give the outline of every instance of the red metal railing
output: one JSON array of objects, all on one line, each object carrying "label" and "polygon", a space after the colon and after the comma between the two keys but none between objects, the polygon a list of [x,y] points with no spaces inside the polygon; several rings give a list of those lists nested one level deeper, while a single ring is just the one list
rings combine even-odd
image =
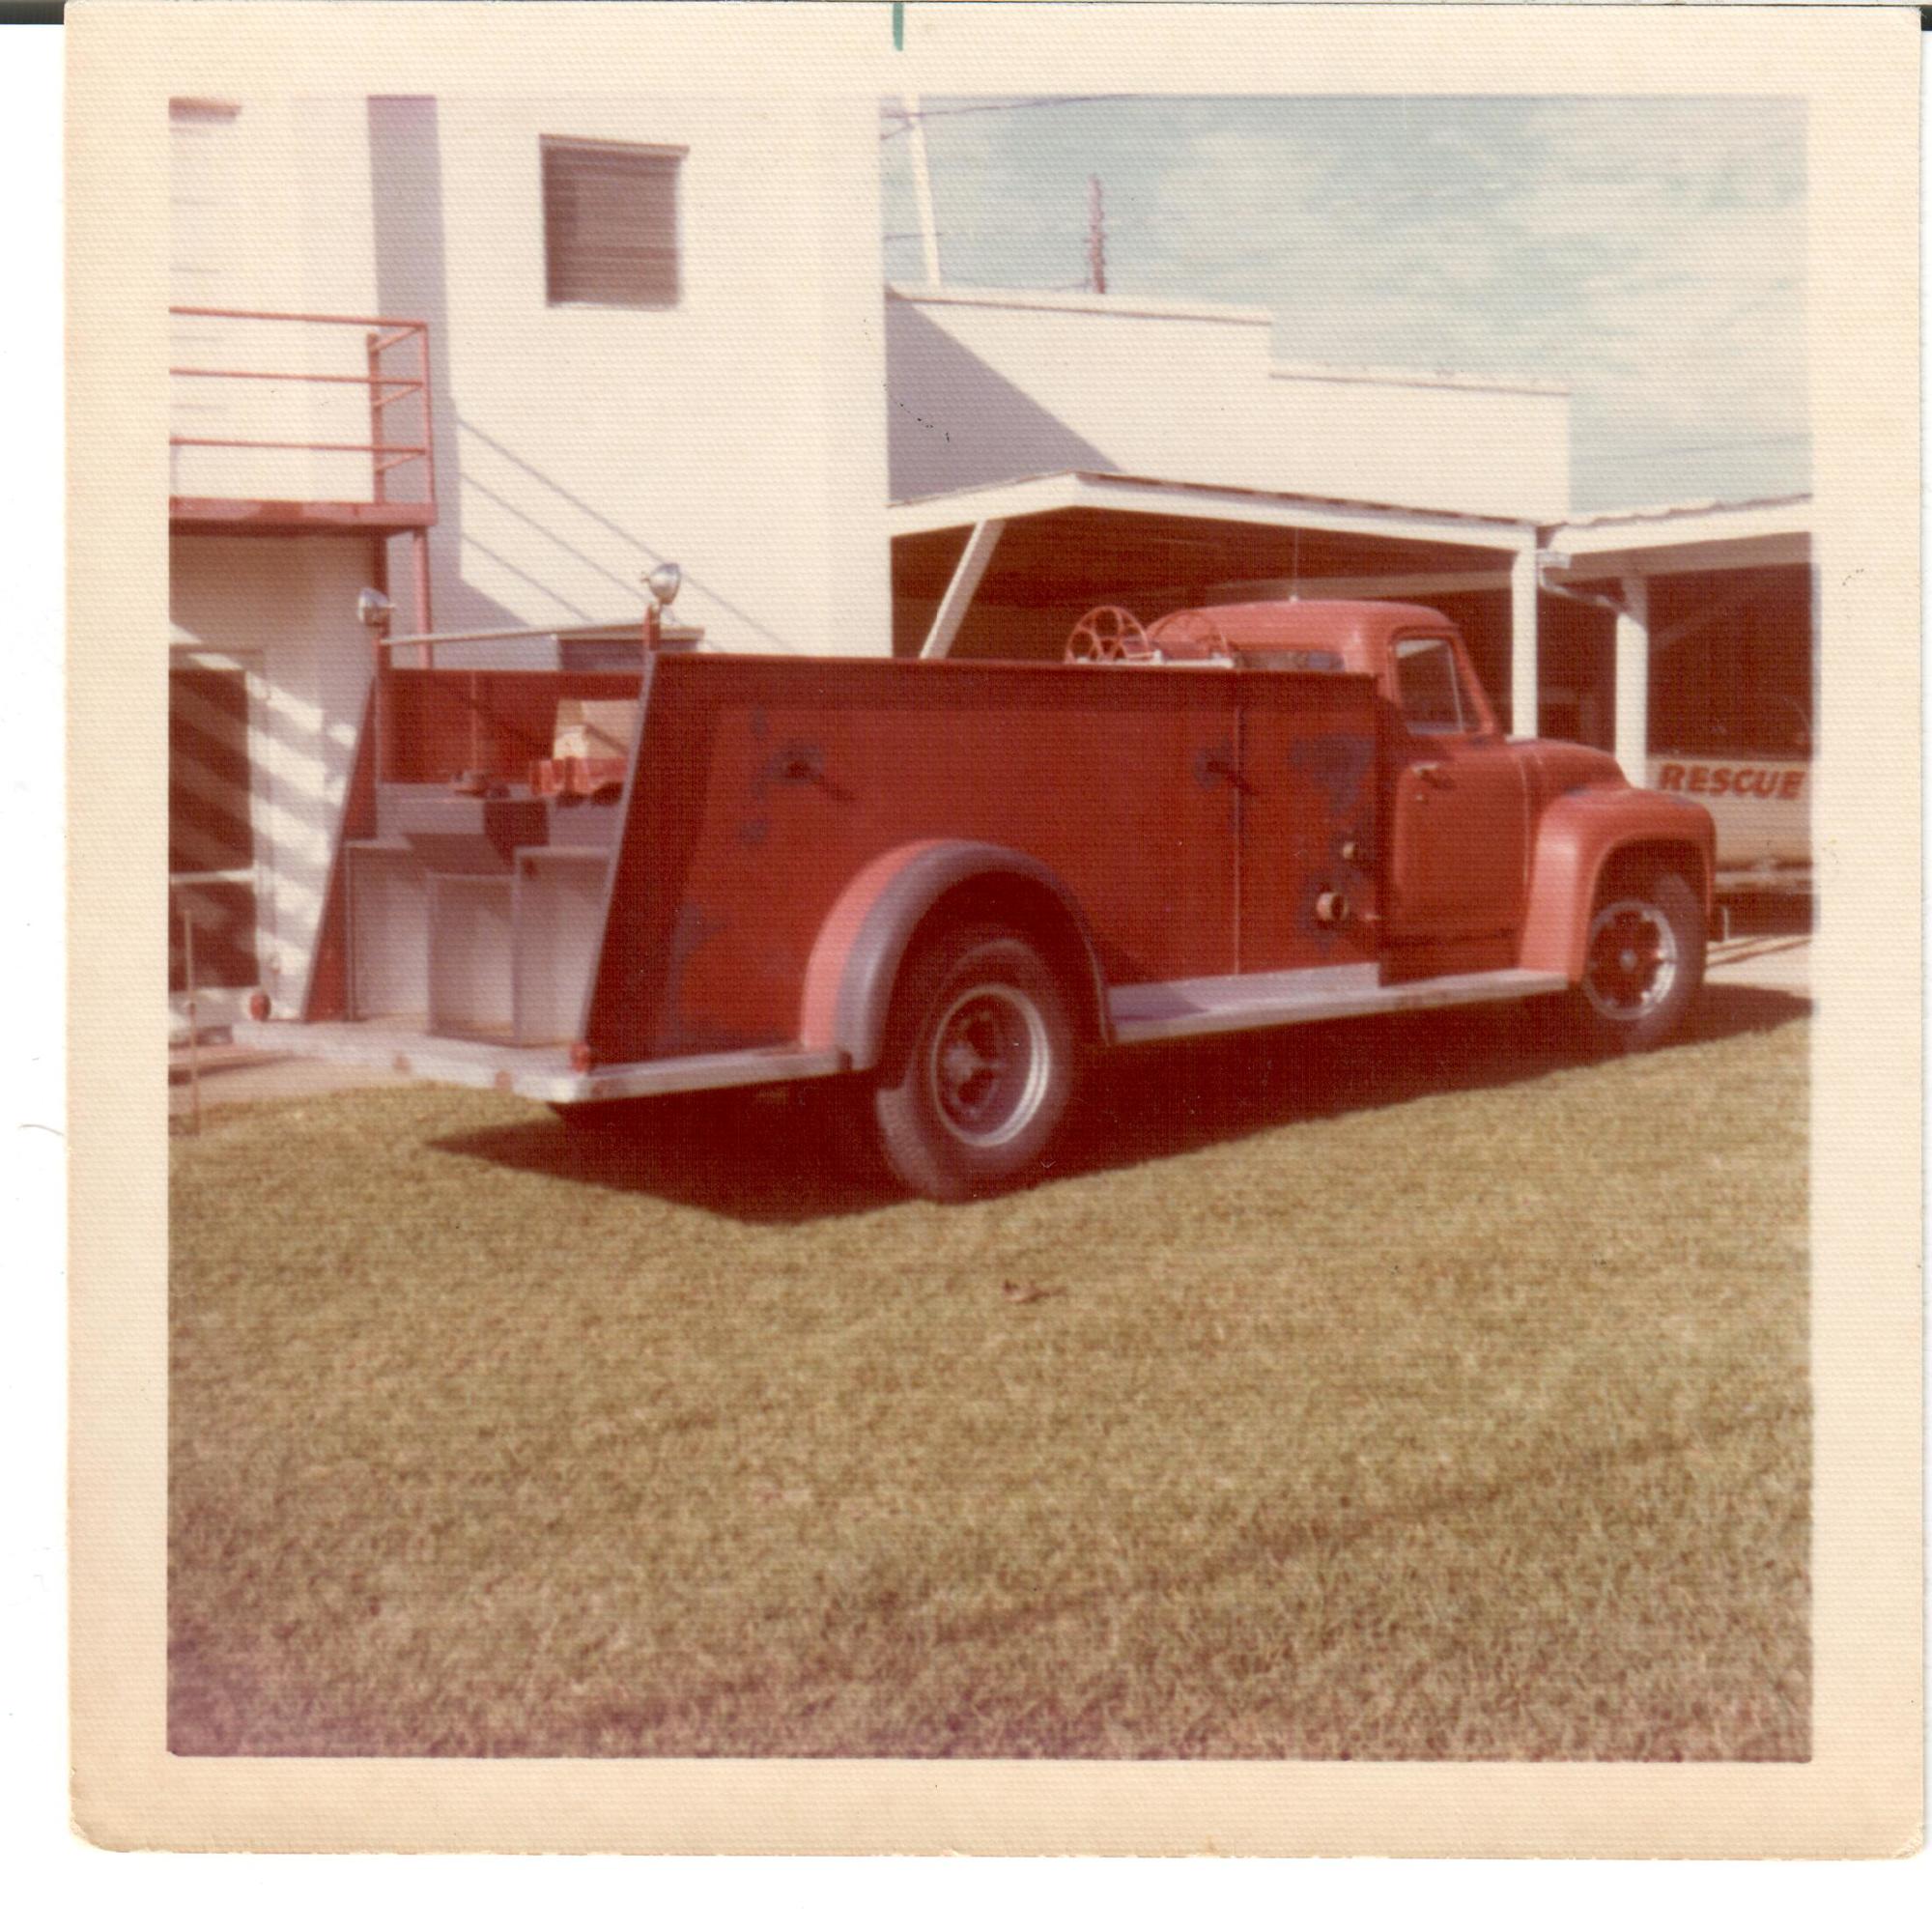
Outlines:
[{"label": "red metal railing", "polygon": [[[366,454],[370,459],[367,496],[341,497],[331,491],[328,499],[403,505],[432,511],[437,500],[427,324],[391,318],[258,311],[175,305],[168,310],[173,317],[245,325],[270,324],[293,327],[364,330],[362,366],[356,371],[249,366],[172,366],[168,374],[178,382],[321,384],[368,390],[369,440],[266,436],[203,436],[170,433],[170,448],[303,452],[329,456]],[[421,496],[391,497],[390,478],[393,471],[420,464]],[[413,402],[413,440],[396,440],[388,419],[393,409]],[[217,494],[239,497],[263,492],[226,487]],[[407,355],[407,372],[396,372],[395,359]]]}]

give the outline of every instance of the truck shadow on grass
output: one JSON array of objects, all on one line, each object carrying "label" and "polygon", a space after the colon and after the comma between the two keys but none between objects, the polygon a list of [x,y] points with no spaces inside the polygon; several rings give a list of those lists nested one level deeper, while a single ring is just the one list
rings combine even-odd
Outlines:
[{"label": "truck shadow on grass", "polygon": [[[1394,1107],[1424,1096],[1510,1087],[1589,1064],[1536,1004],[1376,1017],[1122,1051],[1095,1062],[1057,1151],[1048,1186],[1095,1173],[1166,1158],[1301,1121]],[[570,1123],[550,1115],[434,1141],[436,1149],[515,1169],[689,1206],[753,1225],[800,1225],[899,1204],[905,1196],[887,1177],[837,1151],[844,1131],[838,1112],[861,1097],[840,1080],[765,1093],[704,1093],[600,1108],[595,1121]],[[1777,1028],[1810,1015],[1809,1000],[1762,986],[1708,985],[1689,1028],[1666,1052]]]}]

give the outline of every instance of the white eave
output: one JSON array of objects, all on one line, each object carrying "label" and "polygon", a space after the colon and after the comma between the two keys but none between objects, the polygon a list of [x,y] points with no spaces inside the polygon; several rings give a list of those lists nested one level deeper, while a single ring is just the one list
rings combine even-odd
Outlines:
[{"label": "white eave", "polygon": [[1787,516],[1797,511],[1807,517],[1812,499],[1807,492],[1776,497],[1731,499],[1709,498],[1667,504],[1622,508],[1574,516],[1562,526],[1573,531],[1607,525],[1685,521],[1749,512]]},{"label": "white eave", "polygon": [[1020,290],[947,285],[887,283],[887,298],[921,305],[947,305],[1045,312],[1064,312],[1114,318],[1201,322],[1249,327],[1272,328],[1275,318],[1270,310],[1228,305],[1172,302],[1088,293]]},{"label": "white eave", "polygon": [[1500,393],[1517,393],[1567,399],[1573,391],[1564,383],[1524,377],[1479,374],[1445,370],[1422,370],[1368,365],[1350,366],[1277,361],[1269,364],[1269,379],[1331,383],[1452,389]]},{"label": "white eave", "polygon": [[1534,548],[1538,525],[1531,519],[1505,518],[1107,472],[1064,471],[965,488],[890,504],[887,523],[892,536],[910,535],[1074,508],[1091,508],[1133,514],[1162,514],[1267,526],[1328,530],[1517,552]]},{"label": "white eave", "polygon": [[1546,529],[1546,547],[1577,556],[1643,552],[1661,548],[1807,537],[1812,524],[1813,501],[1809,494],[1731,501],[1709,500],[1592,514],[1573,518]]}]

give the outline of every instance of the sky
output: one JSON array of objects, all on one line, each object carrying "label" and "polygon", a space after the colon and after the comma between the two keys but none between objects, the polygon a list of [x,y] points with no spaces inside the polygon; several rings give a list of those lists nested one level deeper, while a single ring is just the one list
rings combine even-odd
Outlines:
[{"label": "sky", "polygon": [[[1804,102],[1788,99],[1322,98],[1208,99],[1121,98],[1007,102],[928,99],[923,103],[943,279],[961,285],[1068,290],[1087,286],[1089,176],[1101,179],[1109,294],[1264,307],[1273,312],[1278,359],[1532,377],[1571,387],[1574,511],[1789,494],[1809,488],[1804,296],[1805,195]],[[906,136],[881,115],[885,266],[891,280],[923,279]]]}]

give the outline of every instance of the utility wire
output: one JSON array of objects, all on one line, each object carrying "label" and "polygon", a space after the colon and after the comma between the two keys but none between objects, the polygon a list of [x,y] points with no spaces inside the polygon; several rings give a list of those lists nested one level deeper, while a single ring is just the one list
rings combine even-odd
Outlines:
[{"label": "utility wire", "polygon": [[1721,452],[1734,449],[1776,445],[1809,440],[1810,431],[1797,431],[1784,433],[1734,439],[1692,445],[1667,445],[1640,444],[1625,445],[1629,454],[1634,456],[1650,456]]},{"label": "utility wire", "polygon": [[[930,109],[922,107],[918,118],[923,121],[966,115],[1102,102],[1129,98],[1118,95],[1091,95],[1093,96],[1025,98],[1008,101],[982,102],[949,108]],[[881,112],[900,124],[884,131],[879,138],[884,142],[909,131],[911,118],[901,109],[885,105]]]}]

